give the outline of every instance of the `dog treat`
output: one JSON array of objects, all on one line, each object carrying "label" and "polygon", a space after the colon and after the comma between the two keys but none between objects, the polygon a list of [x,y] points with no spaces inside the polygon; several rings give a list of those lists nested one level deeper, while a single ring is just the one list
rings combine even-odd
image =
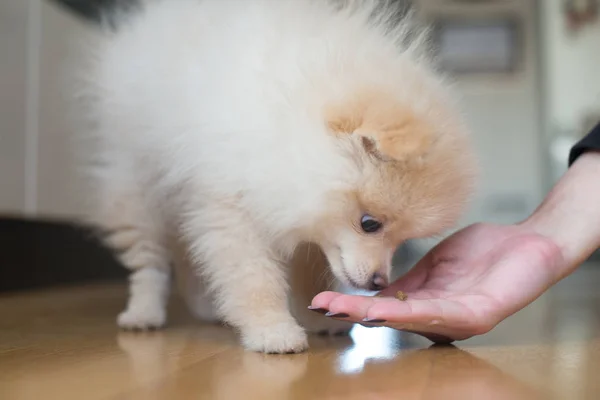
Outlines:
[{"label": "dog treat", "polygon": [[401,291],[397,291],[395,296],[398,300],[402,301],[406,301],[408,296],[403,292]]},{"label": "dog treat", "polygon": [[[397,291],[394,297],[399,300],[402,301],[406,301],[408,297],[405,293],[401,291]],[[390,297],[392,296],[387,296],[381,293],[378,293],[374,296],[377,297]]]}]

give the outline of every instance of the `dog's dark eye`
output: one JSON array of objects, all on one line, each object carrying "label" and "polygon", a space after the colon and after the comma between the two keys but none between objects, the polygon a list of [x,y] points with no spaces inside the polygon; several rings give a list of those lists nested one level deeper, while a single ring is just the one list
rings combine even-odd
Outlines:
[{"label": "dog's dark eye", "polygon": [[368,215],[364,215],[361,219],[361,227],[364,232],[369,233],[374,233],[380,230],[383,226],[383,224],[372,217]]}]

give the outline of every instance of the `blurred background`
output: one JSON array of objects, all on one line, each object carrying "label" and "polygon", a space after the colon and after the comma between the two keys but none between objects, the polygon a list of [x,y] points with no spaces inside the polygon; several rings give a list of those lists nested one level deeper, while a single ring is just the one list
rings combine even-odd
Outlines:
[{"label": "blurred background", "polygon": [[[546,193],[566,169],[569,148],[600,119],[600,24],[598,0],[416,0],[398,2],[416,8],[419,18],[432,25],[438,59],[442,68],[454,76],[463,97],[462,104],[476,141],[482,168],[479,190],[461,226],[477,221],[509,223],[523,219],[533,211]],[[66,85],[73,46],[87,32],[93,31],[102,12],[116,6],[136,5],[132,0],[0,0],[0,218],[0,290],[119,274],[121,270],[102,267],[111,258],[88,241],[88,236],[70,225],[82,212],[81,200],[85,187],[78,181],[74,161],[70,151],[71,141],[77,133],[70,122]],[[434,244],[433,240],[408,244],[398,251],[397,263],[407,265]],[[51,278],[45,267],[49,261],[65,265],[65,272],[53,271]],[[24,264],[32,266],[25,272]]]}]

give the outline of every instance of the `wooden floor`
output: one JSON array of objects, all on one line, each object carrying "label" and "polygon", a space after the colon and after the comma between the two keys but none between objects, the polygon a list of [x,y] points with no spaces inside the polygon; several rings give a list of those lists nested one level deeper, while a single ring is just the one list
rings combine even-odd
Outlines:
[{"label": "wooden floor", "polygon": [[382,328],[372,329],[356,327],[349,338],[312,338],[312,349],[303,355],[271,356],[241,351],[231,331],[191,321],[175,302],[171,327],[161,332],[142,334],[119,333],[114,324],[115,316],[124,304],[125,290],[123,285],[83,287],[0,296],[0,400],[191,399],[445,399],[569,399],[600,399],[600,290],[600,267],[588,266],[569,278],[529,307],[506,321],[488,335],[459,343],[454,347],[432,347],[426,339]]}]

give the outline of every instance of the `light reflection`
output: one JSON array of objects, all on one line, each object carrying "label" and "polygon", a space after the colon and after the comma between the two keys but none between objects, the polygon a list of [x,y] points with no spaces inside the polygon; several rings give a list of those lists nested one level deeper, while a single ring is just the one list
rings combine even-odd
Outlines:
[{"label": "light reflection", "polygon": [[355,344],[339,356],[339,371],[345,374],[354,374],[362,371],[367,360],[374,359],[386,360],[391,359],[397,354],[397,350],[394,345],[398,337],[398,333],[392,329],[386,328],[368,328],[357,324],[352,330],[350,334]]}]

